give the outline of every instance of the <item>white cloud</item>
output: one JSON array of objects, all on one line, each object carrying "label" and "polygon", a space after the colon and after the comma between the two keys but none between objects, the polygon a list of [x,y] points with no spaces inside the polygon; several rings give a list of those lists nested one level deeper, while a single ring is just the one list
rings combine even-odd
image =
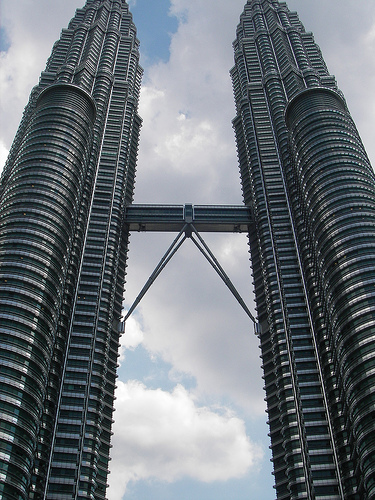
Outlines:
[{"label": "white cloud", "polygon": [[126,354],[126,350],[133,350],[137,347],[142,343],[144,339],[144,335],[140,324],[134,316],[130,316],[127,320],[124,334],[120,337],[120,346],[119,355],[120,353],[119,362],[124,362]]},{"label": "white cloud", "polygon": [[251,442],[246,435],[244,422],[226,410],[219,412],[206,407],[197,407],[193,397],[179,384],[171,393],[160,390],[150,390],[137,381],[131,381],[126,384],[120,381],[117,391],[117,406],[115,430],[116,436],[112,456],[109,495],[110,500],[120,500],[125,492],[128,482],[146,479],[155,479],[168,482],[173,482],[184,477],[189,477],[203,482],[222,481],[243,476],[252,468],[256,468],[258,463],[262,458],[262,453],[259,447]]},{"label": "white cloud", "polygon": [[[139,163],[136,191],[136,201],[172,203],[190,201],[197,203],[241,202],[241,194],[237,172],[237,161],[231,120],[234,116],[234,108],[229,71],[233,60],[231,44],[239,14],[242,8],[242,0],[236,0],[238,10],[233,3],[229,6],[223,1],[190,2],[180,0],[172,2],[172,13],[185,19],[171,39],[170,56],[168,63],[160,63],[147,69],[140,105],[140,113],[144,120],[141,136]],[[223,21],[228,14],[227,24]]]},{"label": "white cloud", "polygon": [[2,169],[5,164],[8,154],[9,151],[3,143],[4,142],[0,141],[0,172],[1,174]]},{"label": "white cloud", "polygon": [[[196,393],[200,397],[226,397],[255,417],[263,415],[264,409],[258,342],[253,332],[252,323],[225,285],[191,241],[187,240],[149,290],[139,307],[142,318],[144,336],[143,345],[147,351],[159,356],[177,370],[195,378],[197,382]],[[247,241],[245,235],[213,235],[209,238],[205,235],[205,239],[213,250],[246,302],[251,305],[251,277]],[[156,261],[153,251],[161,256],[170,242],[157,243],[156,236],[142,235],[132,236],[129,258],[128,285],[127,299],[134,297],[152,269],[145,272],[144,267],[146,249],[150,257]],[[143,274],[140,285],[138,277]]]}]

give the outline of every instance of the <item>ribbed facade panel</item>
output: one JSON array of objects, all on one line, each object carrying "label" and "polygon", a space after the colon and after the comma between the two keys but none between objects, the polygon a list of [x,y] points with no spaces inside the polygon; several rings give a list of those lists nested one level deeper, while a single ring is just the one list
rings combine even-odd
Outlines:
[{"label": "ribbed facade panel", "polygon": [[[17,483],[17,478],[22,474],[22,488],[30,482],[30,470],[37,441],[39,418],[46,396],[46,386],[57,335],[57,324],[60,313],[79,214],[81,196],[86,178],[95,112],[95,106],[90,96],[78,88],[71,85],[54,85],[45,90],[40,96],[2,197],[0,219],[0,298],[2,305],[0,312],[0,333],[2,341],[0,371],[5,371],[2,375],[2,397],[9,394],[5,411],[1,413],[2,443],[9,454],[9,464],[5,467],[7,475],[14,477],[13,484]],[[14,452],[11,445],[15,436],[19,435],[21,453]],[[23,415],[20,425],[14,415],[20,411]],[[15,465],[23,462],[22,473]]]},{"label": "ribbed facade panel", "polygon": [[[305,216],[306,239],[312,255],[314,273],[306,269],[306,275],[315,274],[319,292],[323,300],[326,325],[330,334],[330,347],[335,363],[337,383],[331,389],[333,396],[337,387],[342,405],[340,413],[353,448],[350,453],[354,463],[359,490],[369,498],[374,494],[373,485],[374,477],[371,465],[374,457],[375,443],[371,435],[374,398],[374,379],[368,362],[374,357],[375,283],[373,272],[375,261],[375,177],[355,127],[341,98],[334,92],[319,88],[305,91],[295,97],[288,106],[286,118],[291,134],[291,141],[294,153],[293,175],[298,181],[300,202]],[[337,441],[339,445],[344,446],[339,425],[337,426],[340,437]]]}]

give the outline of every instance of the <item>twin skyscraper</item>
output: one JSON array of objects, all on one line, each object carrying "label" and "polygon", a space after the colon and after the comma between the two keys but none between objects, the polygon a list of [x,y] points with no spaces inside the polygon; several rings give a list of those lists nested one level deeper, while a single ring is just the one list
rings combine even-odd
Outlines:
[{"label": "twin skyscraper", "polygon": [[[135,27],[125,0],[87,0],[57,41],[37,86],[33,89],[0,182],[0,497],[6,499],[105,499],[109,457],[121,311],[130,225],[126,219],[127,207],[132,206],[140,121],[137,110],[142,73]],[[235,127],[244,201],[252,215],[248,225],[258,318],[258,332],[261,346],[277,499],[371,500],[375,492],[375,176],[344,99],[326,65],[311,33],[306,33],[296,13],[277,0],[248,0],[238,26],[234,49],[235,66],[231,71],[236,107]],[[195,222],[193,211],[188,222]]]}]

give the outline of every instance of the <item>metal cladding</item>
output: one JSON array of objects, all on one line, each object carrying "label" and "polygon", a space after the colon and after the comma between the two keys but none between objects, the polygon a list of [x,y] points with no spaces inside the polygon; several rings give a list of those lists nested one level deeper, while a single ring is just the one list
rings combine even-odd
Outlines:
[{"label": "metal cladding", "polygon": [[88,0],[84,8],[78,10],[54,47],[38,86],[33,89],[1,179],[0,196],[0,369],[1,376],[0,415],[0,443],[1,457],[0,496],[4,498],[31,499],[105,498],[109,456],[118,345],[118,323],[120,319],[128,238],[123,223],[125,205],[132,202],[139,131],[141,123],[137,110],[142,71],[139,65],[138,42],[134,25],[126,3],[119,0]]},{"label": "metal cladding", "polygon": [[328,72],[312,34],[305,31],[296,13],[289,11],[285,3],[272,0],[249,0],[242,15],[234,44],[235,60],[232,76],[237,112],[234,122],[245,204],[251,206],[257,229],[256,237],[250,235],[253,271],[258,312],[262,329],[260,334],[277,499],[369,499],[375,496],[375,441],[373,430],[375,415],[375,313],[375,178],[357,131],[334,79]]}]

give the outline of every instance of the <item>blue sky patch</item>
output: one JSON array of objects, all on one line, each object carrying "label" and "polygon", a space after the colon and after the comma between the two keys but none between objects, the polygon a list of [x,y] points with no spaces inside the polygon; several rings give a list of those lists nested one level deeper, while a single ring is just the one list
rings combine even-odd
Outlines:
[{"label": "blue sky patch", "polygon": [[11,44],[10,41],[9,37],[5,28],[6,27],[0,26],[0,52],[7,52]]},{"label": "blue sky patch", "polygon": [[169,15],[170,4],[170,0],[137,0],[136,5],[131,7],[131,11],[137,28],[137,36],[141,43],[141,63],[145,68],[160,61],[165,62],[169,60],[169,50],[171,34],[176,33],[178,26],[178,21],[176,17]]},{"label": "blue sky patch", "polygon": [[171,380],[170,376],[172,365],[163,361],[159,356],[151,359],[148,351],[141,345],[133,350],[126,350],[125,355],[125,359],[121,364],[118,373],[121,380],[138,380],[145,384],[148,389],[154,389],[160,388],[165,391],[172,391],[179,382],[188,390],[196,387],[196,380],[184,374],[179,374],[179,380]]}]

